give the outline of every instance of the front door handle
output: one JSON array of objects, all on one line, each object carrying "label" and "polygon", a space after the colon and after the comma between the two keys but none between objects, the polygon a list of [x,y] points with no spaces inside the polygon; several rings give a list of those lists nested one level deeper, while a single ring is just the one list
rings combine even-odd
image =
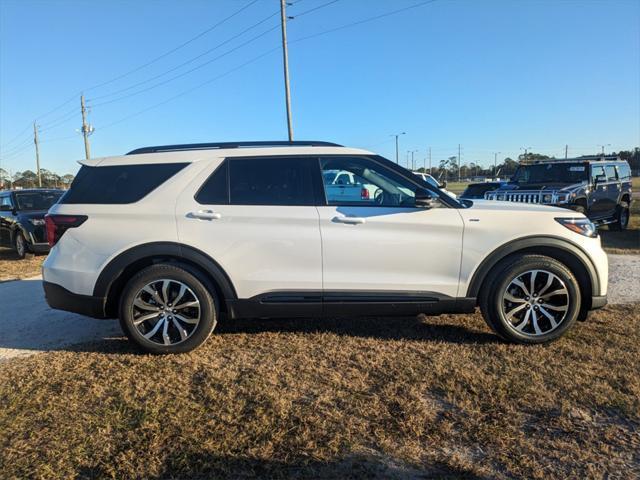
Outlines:
[{"label": "front door handle", "polygon": [[223,216],[219,213],[217,213],[210,210],[199,210],[195,212],[189,212],[187,217],[191,218],[195,218],[205,220],[210,220],[219,219]]},{"label": "front door handle", "polygon": [[341,223],[350,224],[363,224],[367,221],[366,220],[365,218],[357,217],[337,216],[333,218],[333,221]]}]

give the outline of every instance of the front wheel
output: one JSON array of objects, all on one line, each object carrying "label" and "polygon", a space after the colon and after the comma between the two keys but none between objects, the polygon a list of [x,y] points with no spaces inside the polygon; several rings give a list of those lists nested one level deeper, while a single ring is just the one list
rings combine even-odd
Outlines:
[{"label": "front wheel", "polygon": [[187,267],[165,264],[158,264],[146,268],[134,276],[125,287],[120,300],[120,323],[128,338],[146,352],[158,354],[184,353],[193,350],[204,342],[216,326],[218,309],[213,288],[205,280]]},{"label": "front wheel", "polygon": [[550,342],[560,337],[575,323],[580,311],[581,295],[578,283],[572,272],[562,263],[552,258],[540,255],[515,255],[502,262],[488,277],[480,299],[480,305],[483,316],[488,324],[495,332],[506,340],[518,343],[533,344]]}]

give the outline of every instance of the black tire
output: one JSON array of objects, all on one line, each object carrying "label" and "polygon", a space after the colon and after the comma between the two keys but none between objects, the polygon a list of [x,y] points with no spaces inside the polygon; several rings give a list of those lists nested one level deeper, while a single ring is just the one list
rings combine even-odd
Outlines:
[{"label": "black tire", "polygon": [[14,248],[19,259],[24,259],[29,250],[27,242],[23,234],[19,231],[15,233],[14,242]]},{"label": "black tire", "polygon": [[[505,340],[516,343],[529,344],[548,343],[562,336],[576,321],[580,313],[581,301],[581,292],[575,276],[564,264],[552,258],[541,255],[514,255],[505,259],[490,272],[484,282],[485,287],[481,292],[479,301],[482,314],[488,325]],[[546,294],[539,296],[534,292],[535,296],[528,297],[522,292],[523,299],[518,299],[518,303],[512,303],[502,296],[514,297],[513,288],[521,292],[520,287],[513,287],[515,279],[525,284],[529,280],[529,290],[533,270],[537,272],[533,277],[535,289]],[[567,293],[546,298],[548,294],[559,290],[562,287]],[[512,313],[523,304],[522,308],[511,316],[516,325],[507,318],[507,314]],[[548,290],[543,289],[549,277],[553,282]],[[544,316],[548,314],[554,317],[555,326]],[[564,313],[556,311],[560,302],[560,309],[565,307],[564,302],[567,303]],[[512,288],[508,293],[507,288]],[[535,326],[533,321],[536,317]]]},{"label": "black tire", "polygon": [[[144,269],[132,277],[126,285],[120,298],[119,313],[120,324],[127,337],[145,352],[156,354],[169,354],[189,352],[204,343],[216,326],[218,315],[218,303],[213,286],[196,271],[184,265],[156,264]],[[143,305],[156,306],[164,311],[150,311],[149,316],[158,312],[158,318],[152,318],[137,325],[133,322],[139,320],[147,309],[135,311],[134,302],[148,285],[164,285],[165,280],[169,282],[169,292],[158,292],[159,288],[151,287],[161,297],[167,296],[176,299],[179,294],[176,290],[186,285],[189,298],[193,297],[198,304],[198,323],[192,327],[190,323],[184,323],[177,320],[181,316],[176,314],[176,310],[172,310],[176,320],[171,316],[171,309],[156,301],[152,297]],[[165,332],[173,343],[167,344],[159,343],[159,336],[163,341]],[[158,331],[149,339],[143,336],[152,332],[154,328]],[[164,321],[168,326],[161,329],[155,328]],[[185,339],[181,339],[183,333],[188,334]],[[170,308],[172,303],[166,303]]]},{"label": "black tire", "polygon": [[622,202],[617,207],[615,216],[614,218],[616,222],[609,224],[609,229],[613,231],[620,231],[625,230],[628,226],[630,215],[629,206],[627,202]]},{"label": "black tire", "polygon": [[574,207],[574,211],[575,211],[578,213],[584,214],[586,217],[587,213],[587,208],[584,206],[580,204],[579,204]]}]

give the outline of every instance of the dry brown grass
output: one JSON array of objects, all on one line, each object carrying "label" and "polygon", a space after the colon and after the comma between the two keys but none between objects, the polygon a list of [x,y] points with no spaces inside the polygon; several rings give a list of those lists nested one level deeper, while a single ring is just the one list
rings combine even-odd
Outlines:
[{"label": "dry brown grass", "polygon": [[609,307],[576,328],[565,338],[547,347],[514,346],[497,341],[477,315],[424,318],[325,320],[287,320],[226,322],[202,348],[188,355],[157,357],[138,354],[122,339],[5,362],[0,369],[0,475],[9,478],[408,478],[631,478],[640,474],[640,313],[637,306]]},{"label": "dry brown grass", "polygon": [[41,266],[47,255],[39,255],[28,254],[25,259],[19,259],[13,250],[7,249],[0,247],[0,282],[5,281],[32,277],[41,274]]}]

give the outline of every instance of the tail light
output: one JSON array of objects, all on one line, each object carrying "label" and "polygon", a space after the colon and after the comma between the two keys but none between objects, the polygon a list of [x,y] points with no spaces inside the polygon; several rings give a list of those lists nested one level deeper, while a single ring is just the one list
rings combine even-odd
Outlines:
[{"label": "tail light", "polygon": [[59,215],[55,214],[51,215],[45,215],[45,220],[47,240],[50,247],[54,246],[68,229],[78,227],[86,221],[88,217],[83,215]]},{"label": "tail light", "polygon": [[361,192],[361,199],[364,200],[369,200],[370,198],[369,190],[364,187],[362,187]]}]

